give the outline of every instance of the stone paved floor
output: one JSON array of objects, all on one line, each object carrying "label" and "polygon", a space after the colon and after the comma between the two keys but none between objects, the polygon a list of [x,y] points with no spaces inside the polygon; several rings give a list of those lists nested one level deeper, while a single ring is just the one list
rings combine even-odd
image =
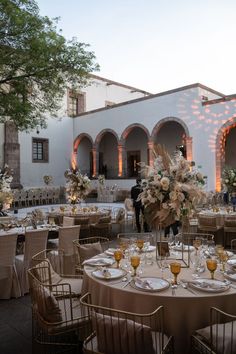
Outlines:
[{"label": "stone paved floor", "polygon": [[[0,300],[0,354],[32,354],[32,338],[31,315],[30,295],[26,295],[25,296],[17,299],[4,300]],[[116,238],[118,229],[114,228],[111,237],[111,246],[114,246],[116,243]],[[134,232],[132,225],[125,225],[125,232]],[[23,214],[23,211],[20,213]]]}]

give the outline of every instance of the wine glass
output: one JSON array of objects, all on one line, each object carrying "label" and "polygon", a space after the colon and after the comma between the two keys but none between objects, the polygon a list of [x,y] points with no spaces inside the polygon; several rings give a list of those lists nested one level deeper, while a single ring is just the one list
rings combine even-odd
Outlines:
[{"label": "wine glass", "polygon": [[137,239],[136,244],[139,249],[140,254],[144,246],[144,240],[142,239]]},{"label": "wine glass", "polygon": [[225,263],[228,261],[229,257],[227,251],[222,251],[224,252],[220,252],[219,257],[220,261],[222,265],[222,272],[225,272]]},{"label": "wine glass", "polygon": [[207,259],[206,262],[207,267],[211,274],[211,279],[214,279],[214,273],[217,268],[217,261],[214,259]]},{"label": "wine glass", "polygon": [[60,210],[63,214],[65,210],[65,207],[64,206],[60,206]]},{"label": "wine glass", "polygon": [[198,251],[200,247],[202,242],[201,238],[195,238],[193,241],[193,245],[196,251],[197,254],[197,250]]},{"label": "wine glass", "polygon": [[177,277],[181,270],[181,263],[177,262],[173,262],[171,263],[170,264],[170,270],[171,272],[174,276],[173,285],[177,285]]},{"label": "wine glass", "polygon": [[138,256],[131,256],[130,260],[131,262],[131,266],[133,267],[134,271],[133,275],[135,278],[136,274],[136,271],[140,263],[140,257]]},{"label": "wine glass", "polygon": [[119,264],[123,256],[123,252],[120,250],[116,250],[114,253],[114,257],[116,261],[117,265],[117,268],[119,268]]}]

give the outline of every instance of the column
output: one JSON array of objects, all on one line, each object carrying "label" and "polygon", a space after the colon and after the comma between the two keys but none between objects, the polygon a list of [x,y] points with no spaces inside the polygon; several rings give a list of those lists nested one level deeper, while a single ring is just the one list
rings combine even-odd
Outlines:
[{"label": "column", "polygon": [[150,167],[153,167],[154,160],[154,156],[153,152],[154,148],[154,142],[152,141],[150,141],[146,144],[148,144],[148,163]]},{"label": "column", "polygon": [[94,148],[92,149],[93,165],[92,177],[97,177],[98,169],[98,155],[97,150],[98,149]]},{"label": "column", "polygon": [[124,175],[124,146],[122,144],[118,144],[118,172],[118,177],[123,177]]},{"label": "column", "polygon": [[5,133],[4,154],[4,164],[7,164],[13,171],[13,180],[11,184],[12,189],[13,188],[22,188],[22,185],[20,183],[20,145],[18,141],[18,130],[14,122],[9,121],[5,123]]},{"label": "column", "polygon": [[188,161],[192,161],[193,160],[192,145],[192,137],[187,137],[185,138],[186,146],[186,157]]}]

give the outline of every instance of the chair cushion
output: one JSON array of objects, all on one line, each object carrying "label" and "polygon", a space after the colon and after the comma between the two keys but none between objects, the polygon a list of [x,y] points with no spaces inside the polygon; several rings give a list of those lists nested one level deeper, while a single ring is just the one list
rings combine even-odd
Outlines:
[{"label": "chair cushion", "polygon": [[[35,275],[40,282],[50,284],[56,284],[61,281],[61,278],[59,274],[55,272],[48,259],[39,263],[35,266],[34,271]],[[50,278],[51,275],[51,280]]]},{"label": "chair cushion", "polygon": [[97,242],[96,243],[86,244],[80,244],[78,249],[79,251],[80,263],[82,264],[85,260],[93,257],[103,252],[102,248],[101,243]]},{"label": "chair cushion", "polygon": [[151,328],[147,326],[127,319],[103,315],[98,313],[92,318],[93,322],[96,329],[97,336],[98,350],[103,353],[110,354],[143,354],[145,347],[145,352],[151,354],[155,353],[153,345]]},{"label": "chair cushion", "polygon": [[199,217],[199,222],[200,226],[209,226],[207,227],[211,226],[216,227],[216,219],[214,216],[213,218],[209,217]]},{"label": "chair cushion", "polygon": [[38,289],[37,307],[40,314],[43,319],[50,323],[59,322],[63,321],[62,320],[62,313],[60,308],[53,293],[50,292],[48,288],[43,286],[39,286]]},{"label": "chair cushion", "polygon": [[[217,352],[227,354],[232,353],[236,353],[236,340],[234,339],[232,342],[232,338],[235,338],[236,338],[236,321],[231,322],[233,321],[222,324],[214,325],[212,326],[213,342],[213,347],[216,348],[217,346]],[[207,326],[207,327],[197,330],[196,333],[200,335],[206,343],[211,344],[211,336],[210,334],[211,326]],[[232,351],[231,348],[231,343],[232,345]]]}]

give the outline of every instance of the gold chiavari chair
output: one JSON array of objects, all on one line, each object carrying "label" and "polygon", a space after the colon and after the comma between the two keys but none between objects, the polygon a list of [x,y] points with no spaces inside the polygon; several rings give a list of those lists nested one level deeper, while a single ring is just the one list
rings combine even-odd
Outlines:
[{"label": "gold chiavari chair", "polygon": [[[81,307],[79,299],[73,296],[70,285],[69,283],[50,284],[42,283],[35,275],[35,271],[38,271],[39,269],[32,268],[28,270],[28,275],[32,309],[32,334],[33,344],[32,353],[72,353],[79,352],[79,342],[85,338],[88,334],[89,319],[84,308]],[[40,272],[44,272],[42,265]]]},{"label": "gold chiavari chair", "polygon": [[77,247],[78,253],[78,262],[76,267],[76,271],[83,274],[83,263],[84,261],[93,257],[105,251],[109,246],[109,239],[105,237],[88,237],[90,238],[86,238],[73,241],[75,246]]},{"label": "gold chiavari chair", "polygon": [[143,314],[127,312],[105,307],[94,305],[91,301],[91,295],[87,292],[80,300],[82,305],[88,310],[88,314],[92,324],[92,333],[85,339],[83,347],[84,353],[100,353],[127,354],[143,354],[144,352],[150,354],[165,354],[173,353],[173,338],[164,334],[163,324],[164,318],[164,311],[163,306],[160,306],[151,313]]},{"label": "gold chiavari chair", "polygon": [[[53,257],[53,250],[49,249],[46,249],[36,254],[32,258],[32,264],[35,270],[34,274],[40,282],[45,283],[50,285],[66,283],[70,285],[71,293],[77,297],[81,295],[82,289],[83,277],[82,275],[68,274],[63,274],[63,268],[61,265],[59,273],[55,270],[58,268],[58,257]],[[63,252],[59,260],[63,259]],[[60,250],[59,253],[60,255]]]},{"label": "gold chiavari chair", "polygon": [[210,312],[210,317],[211,321],[210,326],[197,330],[195,334],[191,338],[191,346],[192,350],[191,353],[196,354],[236,354],[236,315],[230,314],[223,311],[217,308],[211,307]]}]

